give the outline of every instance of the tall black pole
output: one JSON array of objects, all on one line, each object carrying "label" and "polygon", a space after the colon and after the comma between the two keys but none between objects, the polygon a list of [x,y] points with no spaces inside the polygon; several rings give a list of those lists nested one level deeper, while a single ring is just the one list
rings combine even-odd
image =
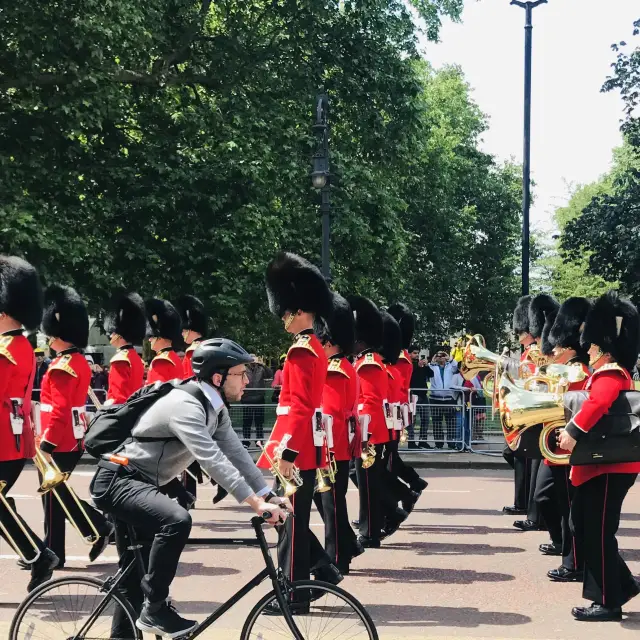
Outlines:
[{"label": "tall black pole", "polygon": [[547,0],[537,0],[533,2],[522,2],[518,0],[511,0],[511,4],[524,8],[526,12],[525,25],[525,57],[524,80],[524,133],[523,156],[523,204],[522,261],[522,295],[529,295],[530,249],[530,178],[531,144],[531,102],[532,48],[532,33],[533,29],[532,14],[533,9],[541,4],[547,3]]},{"label": "tall black pole", "polygon": [[[320,211],[322,222],[322,249],[321,258],[323,275],[327,281],[331,282],[330,259],[330,231],[331,195],[329,165],[329,153],[328,98],[326,94],[321,94],[316,97],[316,122],[313,129],[318,137],[319,144],[314,159],[314,171],[311,176],[315,186],[320,189],[321,198]],[[315,180],[320,180],[316,186]]]}]

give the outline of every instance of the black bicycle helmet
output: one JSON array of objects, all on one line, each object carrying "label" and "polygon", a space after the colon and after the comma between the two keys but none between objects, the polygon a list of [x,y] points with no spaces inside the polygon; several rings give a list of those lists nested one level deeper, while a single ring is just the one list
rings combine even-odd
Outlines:
[{"label": "black bicycle helmet", "polygon": [[192,362],[192,368],[197,379],[210,380],[215,373],[225,374],[232,367],[253,362],[253,357],[241,346],[229,339],[223,338],[216,338],[202,341],[196,349],[193,355]]}]

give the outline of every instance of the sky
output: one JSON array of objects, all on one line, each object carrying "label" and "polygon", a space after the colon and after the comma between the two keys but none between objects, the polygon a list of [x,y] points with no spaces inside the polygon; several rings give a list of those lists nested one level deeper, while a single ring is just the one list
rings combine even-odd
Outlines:
[{"label": "sky", "polygon": [[[638,38],[632,39],[633,21],[640,18],[640,2],[636,0],[551,0],[533,10],[532,133],[531,163],[535,202],[531,211],[532,226],[543,229],[552,229],[552,211],[568,202],[569,185],[591,183],[610,168],[613,149],[622,143],[619,127],[623,112],[622,101],[617,93],[601,94],[600,89],[616,56],[609,46],[624,39],[637,47]],[[524,56],[524,32],[525,10],[509,4],[509,0],[466,0],[462,24],[445,21],[438,43],[423,42],[426,58],[437,67],[447,64],[459,64],[473,90],[473,98],[489,118],[489,130],[484,134],[481,147],[498,158],[522,161]]]}]

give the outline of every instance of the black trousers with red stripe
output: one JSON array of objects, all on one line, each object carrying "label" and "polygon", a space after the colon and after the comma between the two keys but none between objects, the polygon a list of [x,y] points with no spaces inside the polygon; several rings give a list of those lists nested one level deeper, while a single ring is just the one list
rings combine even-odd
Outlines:
[{"label": "black trousers with red stripe", "polygon": [[555,491],[555,495],[557,502],[557,508],[561,518],[562,538],[562,566],[573,571],[582,570],[583,566],[583,555],[578,543],[571,529],[570,522],[570,509],[573,496],[575,492],[575,488],[571,483],[569,478],[571,466],[567,465],[560,465],[558,466],[549,466],[554,481]]},{"label": "black trousers with red stripe", "polygon": [[559,502],[556,489],[556,483],[553,476],[552,468],[544,463],[540,463],[538,472],[535,489],[534,499],[538,509],[548,529],[552,542],[556,545],[561,546],[563,541],[562,517],[559,507]]},{"label": "black trousers with red stripe", "polygon": [[323,519],[325,527],[325,550],[331,562],[341,569],[348,569],[351,561],[356,539],[355,533],[350,525],[346,501],[349,479],[349,461],[337,461],[336,479],[331,491],[314,494],[314,501]]},{"label": "black trousers with red stripe", "polygon": [[[292,580],[302,580],[309,579],[310,572],[320,567],[329,565],[331,560],[309,526],[311,507],[313,503],[316,470],[306,470],[300,472],[303,483],[290,498],[295,516],[287,519],[285,525],[278,528],[278,554],[279,566],[287,577]],[[276,493],[283,495],[277,482],[275,488]]]},{"label": "black trousers with red stripe", "polygon": [[[100,512],[83,500],[79,499],[79,505],[72,497],[68,487],[64,482],[54,490],[43,495],[45,544],[58,556],[61,566],[66,562],[65,547],[66,536],[65,521],[68,517],[54,493],[60,497],[71,517],[79,528],[83,538],[88,538],[94,535],[93,529],[84,514],[86,514],[100,535],[108,529],[106,519]],[[83,453],[77,450],[77,452],[53,453],[52,458],[62,472],[73,472]],[[39,474],[40,482],[43,479]]]},{"label": "black trousers with red stripe", "polygon": [[583,598],[610,608],[622,607],[630,598],[638,594],[638,587],[628,567],[619,553],[616,535],[619,525],[622,507],[625,497],[637,478],[637,474],[602,474],[576,487],[571,509],[571,520],[576,538],[584,553],[584,571]]}]

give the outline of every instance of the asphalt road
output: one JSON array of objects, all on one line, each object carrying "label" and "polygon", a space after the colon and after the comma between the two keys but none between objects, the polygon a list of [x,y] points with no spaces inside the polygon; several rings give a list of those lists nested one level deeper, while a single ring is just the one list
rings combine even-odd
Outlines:
[{"label": "asphalt road", "polygon": [[[352,572],[341,585],[363,601],[376,622],[381,638],[387,640],[409,638],[447,639],[456,638],[599,640],[610,634],[617,640],[637,638],[640,630],[640,597],[628,604],[623,623],[576,623],[570,616],[570,607],[583,604],[580,585],[550,583],[544,573],[557,565],[557,558],[542,557],[536,547],[548,539],[544,532],[523,533],[511,528],[513,518],[500,514],[501,507],[512,500],[512,475],[507,471],[470,469],[420,471],[431,482],[408,521],[380,550],[369,550],[354,562]],[[210,547],[188,546],[171,593],[180,613],[202,619],[261,568],[260,552],[254,547]],[[211,504],[213,489],[201,486],[192,537],[252,537],[249,510],[228,498],[218,507]],[[6,542],[0,545],[0,637],[6,638],[15,606],[24,597],[28,574],[17,569]],[[634,488],[627,499],[619,533],[620,546],[636,576],[640,573],[640,484]],[[87,548],[68,527],[67,568],[56,575],[76,572],[101,576],[115,571],[115,548],[110,546],[98,563],[88,566]],[[235,607],[204,635],[202,640],[236,638],[250,606],[267,590],[264,585]],[[18,508],[38,533],[42,530],[42,514],[39,499],[31,496],[36,482],[35,470],[28,469],[13,490]],[[81,495],[86,495],[91,470],[85,467],[75,473],[71,483]],[[351,489],[348,502],[355,517],[357,494]],[[315,531],[322,536],[322,523],[316,513],[312,521]],[[275,541],[274,531],[268,537]]]}]

